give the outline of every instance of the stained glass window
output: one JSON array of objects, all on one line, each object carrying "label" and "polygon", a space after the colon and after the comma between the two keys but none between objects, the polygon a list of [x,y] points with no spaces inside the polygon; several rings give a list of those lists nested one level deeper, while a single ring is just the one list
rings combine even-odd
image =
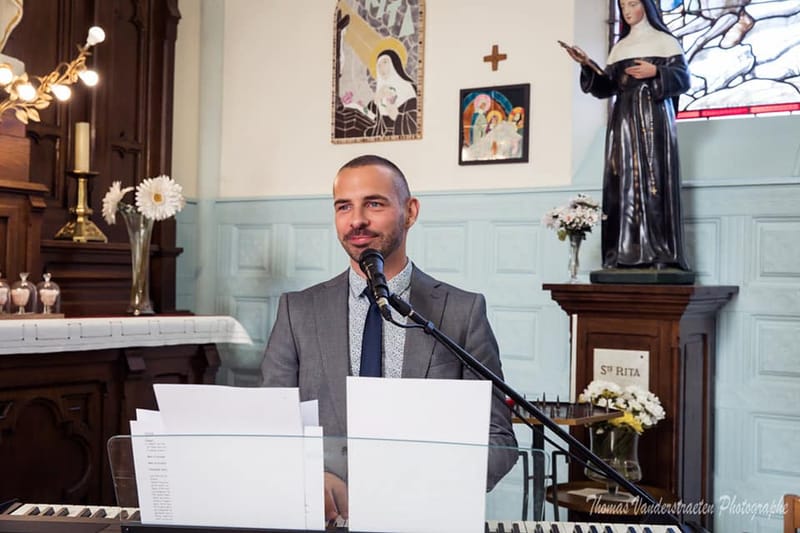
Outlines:
[{"label": "stained glass window", "polygon": [[[680,40],[688,61],[692,78],[692,86],[679,100],[678,119],[692,119],[767,113],[800,113],[800,0],[660,0],[663,17],[674,36]],[[610,0],[614,16],[611,20],[619,20],[616,0]],[[614,24],[614,33],[620,25]]]}]

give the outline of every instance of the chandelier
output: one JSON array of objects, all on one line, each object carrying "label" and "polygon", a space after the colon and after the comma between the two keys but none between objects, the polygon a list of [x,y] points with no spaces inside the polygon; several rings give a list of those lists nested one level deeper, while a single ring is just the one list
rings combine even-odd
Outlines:
[{"label": "chandelier", "polygon": [[94,26],[89,29],[86,42],[82,47],[78,45],[78,55],[68,63],[61,63],[50,73],[43,77],[35,76],[31,80],[26,72],[15,76],[11,65],[7,63],[0,63],[0,85],[8,95],[4,100],[0,101],[0,121],[7,110],[13,109],[18,120],[26,125],[30,121],[40,122],[39,110],[46,109],[54,99],[62,102],[70,99],[72,92],[70,86],[79,79],[87,86],[95,86],[99,80],[98,73],[86,67],[86,59],[90,54],[90,48],[104,41],[105,33],[100,27]]}]

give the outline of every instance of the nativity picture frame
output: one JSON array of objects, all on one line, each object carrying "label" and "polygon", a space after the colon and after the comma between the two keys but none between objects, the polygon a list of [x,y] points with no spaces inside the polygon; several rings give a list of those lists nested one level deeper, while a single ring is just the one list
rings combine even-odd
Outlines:
[{"label": "nativity picture frame", "polygon": [[460,89],[459,108],[459,165],[529,162],[529,130],[530,84],[511,85]]},{"label": "nativity picture frame", "polygon": [[425,0],[400,0],[389,2],[375,2],[371,0],[337,0],[334,17],[334,39],[331,120],[331,142],[335,144],[422,139],[422,120]]}]

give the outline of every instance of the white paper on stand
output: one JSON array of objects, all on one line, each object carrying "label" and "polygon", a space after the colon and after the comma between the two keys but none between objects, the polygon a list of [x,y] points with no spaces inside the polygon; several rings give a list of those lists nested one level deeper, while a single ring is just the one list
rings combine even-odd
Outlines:
[{"label": "white paper on stand", "polygon": [[[131,422],[131,427],[142,522],[153,524],[246,527],[264,527],[294,529],[324,528],[324,511],[322,507],[322,445],[320,439],[307,446],[303,434],[297,389],[244,388],[185,385],[155,385],[160,413],[144,412],[143,420]],[[307,490],[317,490],[318,501]],[[314,481],[315,487],[307,487],[306,480]]]},{"label": "white paper on stand", "polygon": [[324,471],[323,430],[322,426],[306,426],[304,443],[305,447],[305,486],[306,508],[306,522],[305,529],[319,531],[325,531],[324,490]]},{"label": "white paper on stand", "polygon": [[348,377],[347,386],[349,528],[358,531],[379,531],[479,533],[484,530],[491,382],[475,380],[392,379]]},{"label": "white paper on stand", "polygon": [[303,435],[299,403],[299,393],[297,388],[234,387],[215,385],[194,385],[154,384],[153,388],[165,426],[173,434],[242,434]]},{"label": "white paper on stand", "polygon": [[319,421],[319,417],[318,400],[311,400],[307,401],[300,402],[300,407],[302,422],[303,427],[313,427],[320,426]]}]

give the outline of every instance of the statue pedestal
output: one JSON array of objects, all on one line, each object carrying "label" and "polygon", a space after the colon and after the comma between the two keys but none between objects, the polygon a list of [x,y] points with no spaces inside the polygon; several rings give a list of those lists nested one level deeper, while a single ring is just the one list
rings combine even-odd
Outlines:
[{"label": "statue pedestal", "polygon": [[[597,349],[643,351],[649,353],[649,389],[661,399],[667,418],[642,434],[639,456],[643,474],[642,483],[663,489],[685,503],[713,502],[714,402],[714,383],[716,314],[739,290],[736,286],[576,284],[546,284],[542,286],[571,318],[572,346],[575,369],[573,378],[576,397],[595,378],[604,379],[594,374],[594,356]],[[569,478],[574,481],[585,479],[581,466],[573,462]],[[708,514],[684,517],[698,521],[710,528],[712,517]],[[574,428],[573,434],[587,444],[588,436],[585,428]]]},{"label": "statue pedestal", "polygon": [[649,268],[647,269],[606,269],[590,272],[590,281],[593,283],[610,284],[647,284],[670,285],[692,285],[695,281],[695,273],[690,271],[685,271],[674,268],[661,269]]}]

